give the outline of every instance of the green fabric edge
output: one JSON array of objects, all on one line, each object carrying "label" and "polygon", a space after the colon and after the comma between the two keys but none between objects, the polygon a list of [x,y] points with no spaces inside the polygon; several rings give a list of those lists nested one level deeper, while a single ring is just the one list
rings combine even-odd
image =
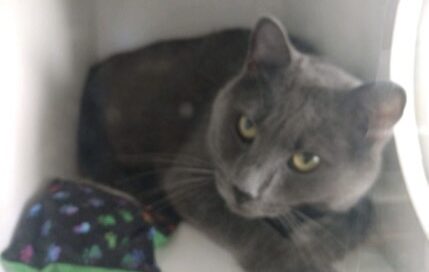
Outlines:
[{"label": "green fabric edge", "polygon": [[168,243],[169,239],[169,238],[155,228],[155,231],[153,239],[154,250],[159,249],[163,247]]},{"label": "green fabric edge", "polygon": [[5,259],[2,256],[1,261],[6,272],[138,272],[135,270],[131,270],[115,269],[95,267],[87,266],[75,265],[63,263],[53,263],[46,266],[44,268],[38,269],[22,263],[10,261]]}]

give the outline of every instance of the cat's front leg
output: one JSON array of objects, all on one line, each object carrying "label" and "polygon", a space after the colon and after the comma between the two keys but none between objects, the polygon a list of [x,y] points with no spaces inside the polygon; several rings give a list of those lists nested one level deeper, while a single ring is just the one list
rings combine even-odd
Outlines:
[{"label": "cat's front leg", "polygon": [[[194,188],[193,194],[189,194],[188,197],[183,197],[178,201],[173,197],[170,197],[177,211],[190,223],[207,234],[215,241],[226,248],[230,250],[246,272],[332,272],[334,271],[329,262],[322,258],[317,250],[309,248],[308,244],[302,244],[298,241],[283,237],[262,219],[248,219],[232,213],[226,206],[224,202],[216,192],[214,186],[206,186],[204,187]],[[173,196],[173,192],[176,186],[171,186],[171,196]],[[166,184],[167,192],[170,192],[170,186]],[[198,189],[198,193],[194,192]]]},{"label": "cat's front leg", "polygon": [[291,232],[288,237],[282,237],[277,233],[260,222],[248,222],[248,225],[254,224],[259,226],[253,228],[254,234],[250,234],[247,241],[241,241],[242,244],[237,245],[237,258],[245,269],[250,272],[266,272],[270,271],[277,272],[283,271],[316,272],[333,272],[332,263],[341,259],[349,252],[364,240],[369,229],[371,220],[373,216],[371,202],[367,199],[363,199],[353,208],[347,212],[330,214],[317,219],[311,219],[302,214],[300,223],[295,222]]},{"label": "cat's front leg", "polygon": [[323,259],[327,261],[334,262],[343,258],[348,253],[364,241],[370,229],[373,218],[373,210],[372,205],[369,199],[365,198],[347,212],[341,213],[336,213],[317,219],[312,219],[301,214],[302,223],[291,235],[291,239],[299,243],[300,248],[309,249]]},{"label": "cat's front leg", "polygon": [[335,272],[335,271],[330,262],[324,258],[321,254],[310,248],[290,239],[281,237],[276,234],[263,237],[264,236],[259,236],[255,239],[242,246],[236,254],[241,265],[246,272]]}]

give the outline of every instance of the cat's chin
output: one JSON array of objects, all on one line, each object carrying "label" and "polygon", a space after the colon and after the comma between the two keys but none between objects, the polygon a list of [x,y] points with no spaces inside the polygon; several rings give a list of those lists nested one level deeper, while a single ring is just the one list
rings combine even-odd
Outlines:
[{"label": "cat's chin", "polygon": [[232,204],[226,201],[227,206],[230,211],[235,214],[245,218],[254,219],[259,218],[276,217],[287,213],[291,210],[282,206],[282,209],[265,207],[260,207],[257,202],[253,203],[250,203],[246,205],[241,205],[239,206],[235,204]]}]

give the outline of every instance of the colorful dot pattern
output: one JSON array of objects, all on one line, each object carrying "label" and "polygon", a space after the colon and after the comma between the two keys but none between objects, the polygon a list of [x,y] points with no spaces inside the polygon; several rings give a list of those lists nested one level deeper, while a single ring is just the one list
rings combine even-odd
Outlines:
[{"label": "colorful dot pattern", "polygon": [[125,199],[105,192],[97,188],[85,185],[62,180],[54,180],[48,187],[44,194],[30,205],[21,218],[14,238],[10,246],[1,256],[6,260],[24,263],[33,267],[40,269],[52,263],[64,263],[127,270],[151,272],[159,272],[154,259],[153,246],[156,232],[149,222],[145,221],[141,215],[141,208]]}]

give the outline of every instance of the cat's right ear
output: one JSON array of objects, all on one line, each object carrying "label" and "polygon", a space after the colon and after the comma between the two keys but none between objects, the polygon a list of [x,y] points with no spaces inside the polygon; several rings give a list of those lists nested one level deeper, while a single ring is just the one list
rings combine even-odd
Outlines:
[{"label": "cat's right ear", "polygon": [[257,23],[252,32],[250,41],[249,50],[247,58],[247,64],[249,68],[267,68],[269,69],[285,67],[289,66],[290,64],[296,56],[297,52],[289,40],[286,30],[282,27],[281,23],[274,19],[269,17],[262,17]]},{"label": "cat's right ear", "polygon": [[351,91],[347,96],[347,102],[346,104],[348,111],[353,118],[355,122],[359,122],[365,129],[366,138],[373,140],[380,140],[384,139],[391,134],[392,128],[402,115],[406,102],[406,98],[405,91],[397,84],[390,82],[375,82],[371,83],[365,84]]}]

